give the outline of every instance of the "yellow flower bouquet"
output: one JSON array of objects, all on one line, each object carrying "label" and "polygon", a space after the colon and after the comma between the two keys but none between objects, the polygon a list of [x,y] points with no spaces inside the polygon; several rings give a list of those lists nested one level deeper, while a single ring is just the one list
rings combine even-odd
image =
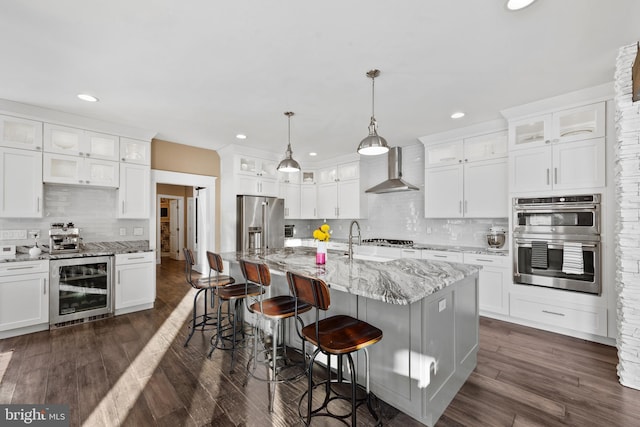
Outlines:
[{"label": "yellow flower bouquet", "polygon": [[329,240],[330,236],[330,226],[326,223],[321,225],[318,229],[315,229],[313,233],[313,237],[319,241],[321,241],[325,242]]},{"label": "yellow flower bouquet", "polygon": [[326,264],[327,252],[327,242],[330,238],[330,226],[326,223],[321,225],[318,229],[314,230],[313,236],[318,242],[316,256],[316,264],[321,265]]}]

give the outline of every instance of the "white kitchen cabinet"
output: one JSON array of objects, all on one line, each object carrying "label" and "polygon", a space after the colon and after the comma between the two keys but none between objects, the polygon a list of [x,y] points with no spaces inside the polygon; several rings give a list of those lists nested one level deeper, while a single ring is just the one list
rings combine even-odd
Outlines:
[{"label": "white kitchen cabinet", "polygon": [[48,153],[44,153],[43,162],[43,178],[44,182],[65,184],[84,185],[117,188],[119,185],[119,163],[117,162],[84,157]]},{"label": "white kitchen cabinet", "polygon": [[574,331],[601,336],[607,336],[607,308],[599,305],[588,305],[535,296],[529,294],[511,291],[509,296],[510,300],[510,316],[558,328],[562,328]]},{"label": "white kitchen cabinet", "polygon": [[510,164],[511,192],[520,192],[568,189],[570,190],[605,186],[605,138],[599,138],[586,140],[558,143],[549,143],[544,146],[521,150],[515,150],[510,153]]},{"label": "white kitchen cabinet", "polygon": [[120,185],[118,191],[118,199],[117,218],[134,218],[149,219],[150,191],[150,170],[148,166],[125,163],[120,163]]},{"label": "white kitchen cabinet", "polygon": [[491,316],[492,313],[507,316],[509,313],[509,285],[511,278],[509,267],[510,257],[499,255],[479,254],[463,253],[463,263],[483,266],[479,273],[479,307],[481,315],[487,315]]},{"label": "white kitchen cabinet", "polygon": [[284,199],[284,214],[285,218],[289,219],[294,218],[300,218],[301,203],[300,192],[300,185],[293,183],[280,183],[280,197]]},{"label": "white kitchen cabinet", "polygon": [[35,218],[42,217],[43,207],[42,152],[19,149],[0,147],[0,217],[23,218]]},{"label": "white kitchen cabinet", "polygon": [[105,160],[117,161],[119,153],[119,140],[117,136],[68,127],[44,123],[44,152],[63,154]]},{"label": "white kitchen cabinet", "polygon": [[606,116],[605,101],[558,111],[542,115],[509,121],[509,138],[510,150],[527,149],[553,144],[604,137],[606,129]]},{"label": "white kitchen cabinet", "polygon": [[115,255],[115,270],[116,274],[115,281],[115,313],[116,315],[148,308],[152,308],[155,300],[156,292],[155,269],[155,257],[154,252],[145,252],[143,253],[119,254]]},{"label": "white kitchen cabinet", "polygon": [[425,169],[425,218],[480,218],[507,217],[509,213],[507,194],[507,185],[508,171],[506,158],[498,158],[496,159],[464,163],[456,165],[430,168]]},{"label": "white kitchen cabinet", "polygon": [[235,160],[236,190],[236,194],[257,195],[278,197],[278,175],[276,162],[271,160],[257,158],[241,155],[236,155]]},{"label": "white kitchen cabinet", "polygon": [[301,172],[301,182],[299,183],[306,185],[312,185],[316,184],[316,172],[312,170],[304,170],[302,171]]},{"label": "white kitchen cabinet", "polygon": [[454,262],[463,263],[463,253],[461,252],[448,251],[432,250],[428,250],[422,249],[422,259],[426,259],[439,261]]},{"label": "white kitchen cabinet", "polygon": [[367,199],[361,186],[361,181],[359,175],[359,162],[355,161],[337,165],[336,167],[325,168],[318,171],[317,201],[318,205],[318,218],[330,219],[339,218],[362,218],[366,216],[366,203]]},{"label": "white kitchen cabinet", "polygon": [[10,116],[0,115],[0,146],[14,148],[38,151],[42,151],[42,144],[43,126],[42,122],[24,119]]},{"label": "white kitchen cabinet", "polygon": [[507,194],[508,171],[507,162],[507,130],[502,130],[425,146],[425,218],[478,218],[507,217],[509,213]]},{"label": "white kitchen cabinet", "polygon": [[316,185],[301,185],[300,190],[300,219],[317,219],[317,189]]},{"label": "white kitchen cabinet", "polygon": [[49,267],[49,262],[45,260],[13,262],[0,264],[0,339],[40,330],[45,330],[49,328],[49,291],[48,287]]},{"label": "white kitchen cabinet", "polygon": [[142,165],[151,165],[151,143],[147,141],[138,140],[124,137],[120,137],[119,142],[119,160],[122,162],[132,163]]}]

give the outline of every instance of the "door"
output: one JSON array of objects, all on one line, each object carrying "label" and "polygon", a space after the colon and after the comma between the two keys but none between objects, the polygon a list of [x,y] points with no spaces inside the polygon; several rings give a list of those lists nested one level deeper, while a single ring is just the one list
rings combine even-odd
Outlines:
[{"label": "door", "polygon": [[184,221],[183,210],[183,203],[182,199],[172,199],[169,204],[170,226],[170,258],[177,260],[181,260],[180,248],[183,246],[181,237],[182,231],[182,225]]},{"label": "door", "polygon": [[558,144],[553,145],[553,183],[554,189],[570,189],[600,187],[605,185],[605,138],[598,138],[589,140]]},{"label": "door", "polygon": [[511,155],[509,164],[511,169],[511,192],[520,192],[550,190],[552,188],[551,181],[551,165],[552,157],[551,147],[543,146],[545,147],[535,148],[524,150],[514,150]]},{"label": "door", "polygon": [[264,229],[266,234],[264,242],[266,244],[266,248],[284,248],[284,200],[277,198],[266,198],[267,205],[265,207]]},{"label": "door", "polygon": [[463,216],[463,165],[455,165],[433,168],[429,168],[425,170],[425,217],[430,218],[457,218]]},{"label": "door", "polygon": [[486,218],[509,217],[509,211],[507,189],[508,171],[506,158],[482,161],[464,164],[464,216],[471,218]]},{"label": "door", "polygon": [[0,148],[0,217],[33,218],[42,217],[43,195],[42,170],[42,152],[7,148]]},{"label": "door", "polygon": [[196,215],[195,204],[196,198],[192,197],[188,197],[187,200],[187,243],[186,247],[190,248],[194,253],[197,260],[196,251],[197,253],[196,242],[197,237],[196,234]]}]

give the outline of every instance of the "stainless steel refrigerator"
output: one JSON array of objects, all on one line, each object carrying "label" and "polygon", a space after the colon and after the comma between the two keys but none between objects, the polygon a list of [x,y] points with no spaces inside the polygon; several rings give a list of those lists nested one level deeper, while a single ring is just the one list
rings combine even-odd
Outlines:
[{"label": "stainless steel refrigerator", "polygon": [[237,195],[237,215],[236,246],[238,252],[255,251],[272,248],[280,248],[284,247],[284,199],[258,196]]}]

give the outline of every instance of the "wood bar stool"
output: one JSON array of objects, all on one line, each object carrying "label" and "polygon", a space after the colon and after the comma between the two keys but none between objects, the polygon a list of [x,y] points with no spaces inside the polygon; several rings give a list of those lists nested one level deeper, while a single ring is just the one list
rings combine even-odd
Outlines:
[{"label": "wood bar stool", "polygon": [[[376,421],[376,425],[381,425],[381,421],[371,405],[371,393],[369,389],[369,359],[367,347],[380,341],[383,335],[382,331],[366,322],[346,315],[335,315],[320,320],[320,310],[327,311],[330,306],[330,296],[329,289],[325,282],[320,279],[287,272],[287,279],[297,301],[298,306],[304,304],[311,304],[316,310],[315,322],[305,326],[301,329],[301,334],[304,339],[317,347],[311,357],[308,369],[308,387],[301,397],[298,405],[299,415],[305,420],[305,424],[309,426],[312,417],[321,416],[335,418],[348,425],[347,418],[351,417],[351,426],[356,427],[356,410],[361,404],[366,402],[368,409]],[[359,350],[363,350],[365,355],[365,364],[366,396],[362,398],[357,398],[358,385],[356,379],[356,372],[352,354]],[[327,379],[318,383],[313,382],[313,368],[316,357],[321,351],[326,357]],[[347,396],[336,392],[332,386],[345,383],[342,374],[343,369],[342,362],[346,354],[350,375],[350,383],[351,395]],[[329,409],[329,404],[336,399],[351,401],[351,412],[343,415],[333,414]],[[314,389],[324,385],[325,391],[325,399],[320,407],[313,409],[313,393]],[[332,379],[331,366],[331,356],[337,356],[338,360],[337,379]],[[305,395],[307,399],[307,413],[303,414],[301,408]]]},{"label": "wood bar stool", "polygon": [[[232,277],[221,275],[223,269],[222,264],[222,260],[219,255],[207,252],[210,270],[208,278],[194,279],[192,274],[195,262],[193,253],[189,248],[184,248],[183,251],[185,258],[185,274],[187,283],[197,290],[194,300],[190,332],[184,344],[186,348],[195,331],[199,326],[203,332],[215,326],[215,318],[208,313],[209,298],[213,309],[214,295],[215,289],[219,287],[234,283],[235,281]],[[202,292],[204,292],[204,296],[203,300],[204,310],[203,314],[197,316],[197,300]],[[212,278],[212,271],[215,272]]]},{"label": "wood bar stool", "polygon": [[[253,354],[247,365],[249,374],[254,378],[268,383],[269,389],[269,412],[273,412],[273,407],[276,384],[293,381],[301,378],[305,375],[304,342],[301,350],[302,358],[301,363],[292,363],[286,355],[286,347],[283,343],[280,347],[278,334],[282,325],[281,321],[293,317],[304,327],[303,320],[297,315],[311,310],[311,305],[303,302],[299,303],[296,310],[296,298],[292,295],[282,295],[264,299],[264,293],[259,295],[248,307],[249,311],[257,315],[254,332]],[[240,264],[243,274],[247,281],[259,285],[264,289],[271,285],[270,272],[267,265],[263,263],[241,260]],[[264,336],[264,329],[259,326],[265,320],[269,321],[272,330],[271,345],[269,349]],[[267,377],[256,374],[257,362],[264,364],[267,368]],[[262,344],[263,350],[258,352],[258,344]],[[288,368],[301,367],[298,371]]]},{"label": "wood bar stool", "polygon": [[[250,280],[242,266],[243,264],[241,259],[240,263],[243,275],[245,279],[245,283],[235,283],[219,288],[216,293],[217,297],[217,324],[216,333],[212,336],[210,350],[207,357],[210,358],[216,349],[225,350],[230,350],[232,354],[230,371],[232,374],[235,360],[235,352],[244,342],[246,337],[245,333],[242,304],[248,297],[255,297],[264,293],[264,289],[258,284]],[[224,302],[228,302],[228,309],[227,318],[230,324],[227,328],[222,329],[222,306]],[[240,323],[240,332],[243,337],[239,340],[237,336],[238,330],[238,323]],[[230,327],[231,333],[225,333]]]}]

